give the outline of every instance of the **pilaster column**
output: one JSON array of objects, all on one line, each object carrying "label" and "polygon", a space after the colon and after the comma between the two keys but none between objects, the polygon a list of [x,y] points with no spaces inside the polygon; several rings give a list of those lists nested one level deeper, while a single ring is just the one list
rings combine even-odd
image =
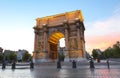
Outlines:
[{"label": "pilaster column", "polygon": [[75,22],[77,29],[77,35],[78,47],[78,51],[80,52],[79,57],[83,56],[83,49],[82,44],[83,46],[81,38],[81,32],[80,28],[81,30],[80,21],[78,17],[77,19],[76,17]]},{"label": "pilaster column", "polygon": [[65,51],[66,49],[65,56],[65,61],[69,61],[69,53],[68,49],[69,49],[68,36],[68,27],[69,29],[67,20],[64,20],[63,24],[65,28]]},{"label": "pilaster column", "polygon": [[36,30],[34,30],[35,34],[34,41],[34,52],[36,50],[37,42],[37,37]]},{"label": "pilaster column", "polygon": [[76,17],[75,22],[77,29],[77,37],[78,45],[78,49],[82,48],[80,46],[80,34],[81,36],[80,31],[80,23],[78,22],[80,22],[78,18],[77,19]]},{"label": "pilaster column", "polygon": [[44,51],[43,55],[43,59],[47,60],[45,59],[47,59],[48,47],[48,41],[47,34],[48,30],[47,29],[47,25],[45,24],[43,24],[43,28],[44,32],[43,31],[44,35],[44,48],[43,46],[44,50],[43,53]]},{"label": "pilaster column", "polygon": [[34,45],[34,51],[38,50],[38,38],[39,30],[37,29],[34,30],[35,34]]},{"label": "pilaster column", "polygon": [[33,59],[36,64],[38,62],[36,61],[40,58],[39,57],[38,54],[39,56],[38,52],[39,54],[38,45],[38,38],[39,34],[38,36],[39,32],[39,28],[34,28],[35,37],[34,38],[34,46]]}]

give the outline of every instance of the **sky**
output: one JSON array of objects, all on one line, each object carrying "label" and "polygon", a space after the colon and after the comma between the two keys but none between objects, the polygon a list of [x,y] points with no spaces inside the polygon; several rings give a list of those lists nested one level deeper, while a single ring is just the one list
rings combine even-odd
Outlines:
[{"label": "sky", "polygon": [[21,49],[25,49],[29,51],[31,54],[34,50],[34,31],[33,27],[35,26],[36,22],[36,20],[34,19],[38,18],[57,14],[62,13],[78,10],[81,10],[84,18],[85,32],[85,46],[87,51],[91,53],[92,49],[99,49],[104,50],[109,47],[116,43],[116,41],[120,41],[120,0],[0,0],[0,47],[4,48],[2,49],[16,50]]}]

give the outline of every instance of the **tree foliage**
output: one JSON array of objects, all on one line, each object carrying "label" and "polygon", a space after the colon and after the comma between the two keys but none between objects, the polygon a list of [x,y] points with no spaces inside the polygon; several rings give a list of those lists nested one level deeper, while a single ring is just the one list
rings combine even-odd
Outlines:
[{"label": "tree foliage", "polygon": [[103,53],[103,55],[107,58],[120,58],[120,46],[117,44],[115,44],[115,46],[114,44],[112,48],[107,48]]},{"label": "tree foliage", "polygon": [[3,59],[3,55],[4,54],[0,53],[0,61],[4,60]]},{"label": "tree foliage", "polygon": [[58,52],[58,57],[60,61],[64,61],[65,55],[64,56],[63,52],[59,53]]},{"label": "tree foliage", "polygon": [[14,60],[15,62],[17,60],[17,56],[15,52],[11,52],[9,55],[9,60],[12,61]]},{"label": "tree foliage", "polygon": [[25,52],[23,55],[22,60],[25,61],[31,61],[32,57],[30,53],[29,55],[29,52]]},{"label": "tree foliage", "polygon": [[94,48],[92,51],[92,55],[94,59],[97,59],[98,57],[98,53]]},{"label": "tree foliage", "polygon": [[112,55],[112,49],[109,48],[105,50],[103,54],[106,58],[110,58]]}]

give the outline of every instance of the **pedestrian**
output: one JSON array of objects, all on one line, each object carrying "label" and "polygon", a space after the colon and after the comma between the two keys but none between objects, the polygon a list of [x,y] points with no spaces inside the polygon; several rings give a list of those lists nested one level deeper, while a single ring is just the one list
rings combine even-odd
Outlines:
[{"label": "pedestrian", "polygon": [[33,69],[34,68],[34,64],[32,60],[30,63],[30,68]]},{"label": "pedestrian", "polygon": [[57,63],[57,68],[61,68],[61,61],[59,59]]},{"label": "pedestrian", "polygon": [[108,69],[110,68],[109,63],[109,59],[107,59],[107,63]]},{"label": "pedestrian", "polygon": [[16,64],[14,60],[12,64],[12,69],[15,69],[16,68]]},{"label": "pedestrian", "polygon": [[72,63],[72,68],[76,68],[76,61],[74,59]]},{"label": "pedestrian", "polygon": [[6,67],[6,63],[3,59],[2,64],[2,69],[5,69]]},{"label": "pedestrian", "polygon": [[96,68],[94,67],[94,63],[91,57],[90,62],[90,68]]}]

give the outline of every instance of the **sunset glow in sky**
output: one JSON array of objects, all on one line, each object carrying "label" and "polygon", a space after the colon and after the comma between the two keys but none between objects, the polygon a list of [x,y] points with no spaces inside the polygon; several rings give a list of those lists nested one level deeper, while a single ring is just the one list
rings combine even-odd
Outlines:
[{"label": "sunset glow in sky", "polygon": [[21,49],[25,49],[32,53],[34,49],[34,32],[33,27],[34,27],[36,23],[35,19],[39,17],[43,17],[61,13],[63,13],[78,10],[82,10],[82,13],[84,17],[84,24],[86,29],[85,32],[86,49],[89,53],[90,52],[95,48],[103,50],[113,45],[116,41],[120,41],[120,0],[76,0],[32,0],[0,0],[0,47],[2,47],[4,49],[16,50]]}]

